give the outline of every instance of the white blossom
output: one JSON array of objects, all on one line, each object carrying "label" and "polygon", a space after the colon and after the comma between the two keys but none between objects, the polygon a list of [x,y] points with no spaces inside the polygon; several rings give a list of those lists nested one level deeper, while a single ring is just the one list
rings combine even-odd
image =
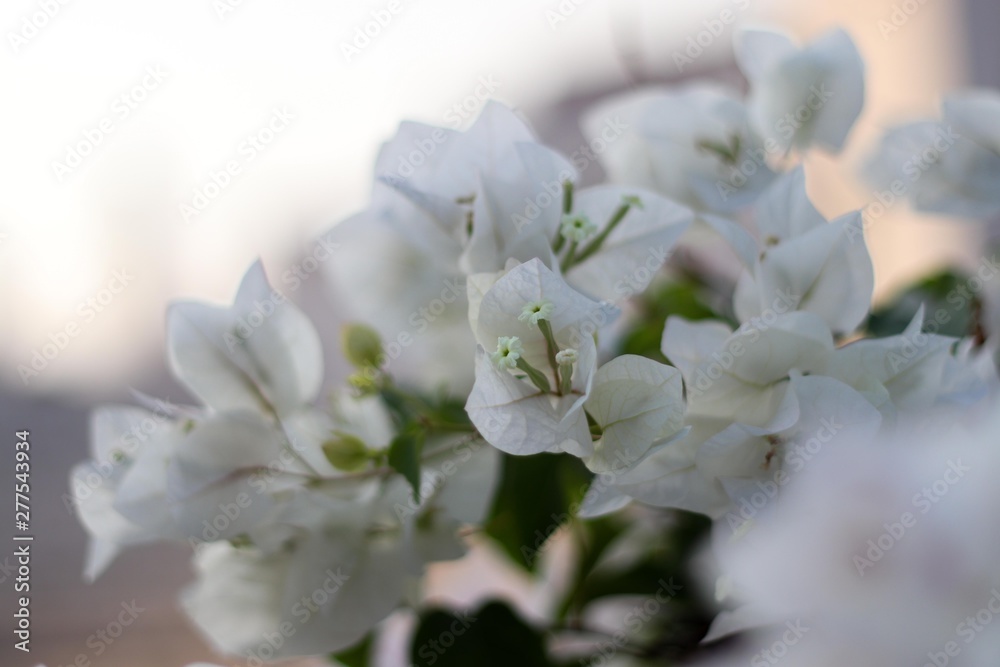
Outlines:
[{"label": "white blossom", "polygon": [[316,398],[322,381],[322,350],[318,334],[304,314],[268,284],[262,265],[258,262],[251,267],[245,276],[232,306],[227,308],[192,302],[173,303],[167,314],[167,344],[171,369],[180,382],[208,406],[217,410],[249,410],[285,414],[307,404]]},{"label": "white blossom", "polygon": [[[525,454],[562,450],[581,456],[590,456],[593,447],[583,405],[590,391],[596,366],[596,351],[592,335],[614,315],[605,305],[591,300],[575,291],[538,259],[514,267],[492,284],[479,303],[476,320],[471,323],[480,346],[477,356],[476,382],[465,406],[470,418],[490,444],[508,453]],[[552,304],[551,315],[545,321],[550,328],[557,348],[552,350],[553,359],[558,350],[570,346],[579,351],[568,393],[559,392],[560,383],[549,361],[549,344],[541,328],[519,318],[527,305],[543,301]],[[492,362],[484,348],[493,349],[499,339],[513,336],[519,339],[521,361],[545,376],[552,392],[543,392],[535,385]]]},{"label": "white blossom", "polygon": [[736,34],[735,56],[750,85],[748,104],[751,124],[767,146],[773,145],[785,153],[791,149],[805,150],[815,143],[834,153],[841,149],[851,128],[861,112],[865,98],[864,66],[855,44],[845,31],[838,29],[827,32],[801,48],[788,36],[775,30],[743,29]]},{"label": "white blossom", "polygon": [[608,142],[606,150],[600,154],[600,161],[614,183],[649,189],[697,210],[731,211],[752,202],[776,175],[769,167],[763,143],[749,124],[746,107],[733,91],[705,82],[697,82],[672,90],[651,88],[623,95],[600,103],[588,112],[582,123],[585,136],[599,136],[602,129],[613,120],[625,126],[623,134]]},{"label": "white blossom", "polygon": [[755,608],[755,618],[739,624],[726,619],[731,627],[756,627],[745,644],[717,665],[744,664],[779,641],[787,622],[799,623],[809,631],[799,634],[783,661],[790,665],[970,664],[986,664],[1000,647],[1000,636],[990,622],[1000,602],[997,556],[1000,550],[996,531],[985,530],[998,501],[995,478],[1000,461],[993,446],[998,424],[994,417],[956,425],[948,420],[907,439],[848,441],[789,483],[781,502],[756,517],[754,529],[735,539],[724,529],[715,543],[724,574],[732,580],[743,601]]},{"label": "white blossom", "polygon": [[734,310],[741,322],[790,309],[816,313],[834,332],[850,332],[856,329],[868,314],[874,283],[872,262],[865,243],[860,212],[848,214],[828,223],[813,206],[806,196],[804,171],[800,167],[781,178],[763,195],[754,209],[758,237],[751,240],[746,232],[734,223],[716,218],[709,220],[730,242],[744,260],[746,268],[739,281],[733,297]]},{"label": "white blossom", "polygon": [[881,198],[890,203],[900,197],[907,197],[916,209],[928,213],[962,216],[968,218],[990,218],[1000,212],[1000,197],[995,186],[1000,174],[1000,134],[997,130],[997,120],[1000,116],[1000,94],[992,90],[974,89],[946,95],[942,104],[943,118],[939,121],[925,120],[898,125],[887,129],[876,152],[870,157],[865,169],[867,179],[880,189]]}]

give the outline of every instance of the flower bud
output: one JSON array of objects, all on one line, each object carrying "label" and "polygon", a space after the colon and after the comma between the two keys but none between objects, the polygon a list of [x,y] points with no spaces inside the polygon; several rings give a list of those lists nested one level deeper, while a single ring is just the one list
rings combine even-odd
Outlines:
[{"label": "flower bud", "polygon": [[361,324],[347,324],[342,329],[342,346],[345,356],[350,363],[357,367],[369,367],[378,368],[383,354],[382,342],[378,333],[369,326]]},{"label": "flower bud", "polygon": [[352,472],[364,468],[370,458],[368,449],[364,442],[352,435],[344,433],[336,433],[335,438],[327,441],[322,446],[323,452],[328,461],[337,469],[348,472]]}]

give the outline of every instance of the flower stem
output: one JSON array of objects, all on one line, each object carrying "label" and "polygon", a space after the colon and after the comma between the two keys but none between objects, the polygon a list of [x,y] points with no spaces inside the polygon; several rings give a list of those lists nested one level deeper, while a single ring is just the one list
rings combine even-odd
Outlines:
[{"label": "flower stem", "polygon": [[[563,194],[562,211],[565,216],[572,211],[573,206],[574,188],[574,183],[568,180],[563,182]],[[552,245],[554,253],[560,253],[564,244],[565,238],[558,229]]]},{"label": "flower stem", "polygon": [[[578,257],[576,258],[575,263],[583,262],[598,251],[603,243],[615,228],[625,217],[634,204],[631,200],[625,200],[614,213],[608,223],[602,231],[582,249]],[[563,267],[564,271],[570,267]]]},{"label": "flower stem", "polygon": [[576,256],[577,246],[578,248],[578,242],[574,240],[570,244],[566,255],[560,264],[560,267],[564,273],[575,264],[578,260]]},{"label": "flower stem", "polygon": [[540,390],[545,393],[551,393],[551,387],[547,378],[544,374],[533,367],[522,357],[517,360],[517,368],[525,373],[530,381]]},{"label": "flower stem", "polygon": [[556,343],[550,322],[544,319],[540,319],[537,324],[546,341],[547,355],[548,362],[556,380],[559,395],[563,395],[562,384],[560,380],[559,365],[556,359],[556,355],[559,349]]}]

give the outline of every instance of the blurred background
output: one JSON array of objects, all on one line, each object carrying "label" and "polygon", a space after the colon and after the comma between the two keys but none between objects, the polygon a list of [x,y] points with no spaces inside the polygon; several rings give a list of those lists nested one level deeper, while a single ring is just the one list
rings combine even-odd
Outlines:
[{"label": "blurred background", "polygon": [[[867,205],[874,193],[855,178],[857,168],[887,124],[936,114],[941,92],[968,85],[1000,85],[1000,5],[993,0],[671,0],[506,0],[373,0],[333,3],[311,0],[176,0],[165,4],[117,0],[7,0],[0,11],[0,88],[9,95],[0,125],[0,426],[8,445],[0,456],[0,482],[13,485],[13,432],[28,429],[32,445],[32,524],[36,537],[32,574],[33,653],[13,651],[9,611],[13,611],[12,547],[0,547],[0,613],[5,620],[0,665],[174,666],[215,657],[177,611],[174,597],[188,577],[188,548],[155,546],[129,551],[93,586],[81,583],[85,534],[63,501],[69,468],[87,456],[87,413],[98,402],[130,402],[130,387],[178,404],[188,400],[165,370],[163,320],[166,303],[176,297],[228,302],[247,266],[259,255],[273,278],[313,251],[318,234],[367,203],[376,151],[403,118],[456,128],[465,127],[489,97],[523,111],[543,140],[569,154],[587,141],[576,126],[580,110],[603,95],[641,85],[703,75],[739,83],[731,52],[733,26],[768,23],[807,39],[837,24],[849,29],[867,62],[867,106],[843,155],[809,157],[810,194],[828,217]],[[980,254],[973,226],[918,215],[899,203],[868,232],[880,299],[940,265],[973,265]],[[303,305],[328,340],[334,340],[341,315],[318,274],[290,296]],[[89,639],[133,600],[144,610],[130,628],[109,646]],[[512,573],[498,574],[498,586],[529,609],[535,593]],[[326,353],[332,382],[344,374],[335,344]],[[697,39],[705,51],[680,68],[675,54],[684,52]],[[468,581],[487,554],[480,554],[454,571]],[[60,348],[25,372],[46,345]],[[448,576],[430,577],[446,596]],[[584,180],[597,181],[600,167],[592,166]]]}]

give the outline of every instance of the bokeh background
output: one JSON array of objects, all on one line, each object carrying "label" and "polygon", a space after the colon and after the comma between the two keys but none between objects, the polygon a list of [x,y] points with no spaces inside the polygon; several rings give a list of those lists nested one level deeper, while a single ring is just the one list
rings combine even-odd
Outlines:
[{"label": "bokeh background", "polygon": [[[70,467],[87,456],[87,412],[97,403],[130,401],[130,388],[181,404],[187,398],[165,372],[163,327],[165,305],[176,297],[228,302],[247,266],[259,255],[275,277],[312,251],[316,236],[367,202],[376,150],[404,118],[452,127],[466,126],[489,96],[523,111],[543,139],[569,154],[586,141],[576,125],[580,110],[602,95],[641,85],[703,75],[739,83],[730,52],[734,25],[774,24],[805,40],[837,24],[850,30],[868,64],[867,107],[843,155],[809,157],[810,190],[820,209],[830,216],[869,204],[874,194],[855,178],[856,170],[886,125],[936,113],[941,92],[968,85],[1000,85],[1000,4],[992,0],[507,0],[503,3],[478,0],[176,0],[158,3],[121,0],[6,0],[0,10],[0,88],[6,97],[0,109],[0,433],[0,558],[0,665],[179,667],[189,661],[217,659],[177,611],[174,598],[189,576],[187,547],[151,546],[128,552],[93,586],[80,580],[86,536],[63,502]],[[868,232],[877,274],[876,297],[882,298],[938,266],[975,263],[981,241],[971,225],[920,216],[899,203]],[[15,651],[9,629],[14,603],[12,575],[13,493],[13,432],[31,431],[33,548],[31,655]],[[467,561],[431,575],[431,587],[443,598],[463,600],[489,587],[530,610],[542,594],[500,567],[484,548]],[[291,297],[308,311],[330,342],[344,315],[318,273]],[[88,639],[133,600],[145,611],[110,647]],[[17,368],[74,325],[75,334],[39,374],[23,378]],[[676,59],[700,33],[705,52],[679,70]],[[334,343],[326,352],[331,383],[344,374]],[[240,172],[216,189],[212,177],[235,160]],[[357,38],[375,12],[384,18],[376,35]],[[723,25],[716,20],[728,9],[736,22]],[[591,166],[584,178],[597,181],[600,167]]]}]

